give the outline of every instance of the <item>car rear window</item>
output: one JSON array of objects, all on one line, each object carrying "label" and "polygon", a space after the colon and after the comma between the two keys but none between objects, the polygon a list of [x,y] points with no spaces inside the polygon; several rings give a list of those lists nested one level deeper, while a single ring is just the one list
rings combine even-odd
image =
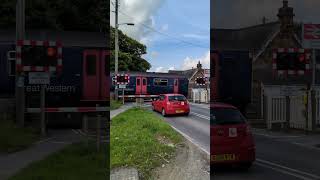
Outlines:
[{"label": "car rear window", "polygon": [[210,118],[210,124],[215,125],[224,125],[237,124],[241,124],[246,122],[246,120],[239,110],[234,109],[230,108],[217,108],[215,109],[211,109]]},{"label": "car rear window", "polygon": [[168,96],[169,101],[184,101],[187,99],[185,97],[180,95],[175,95],[177,96]]}]

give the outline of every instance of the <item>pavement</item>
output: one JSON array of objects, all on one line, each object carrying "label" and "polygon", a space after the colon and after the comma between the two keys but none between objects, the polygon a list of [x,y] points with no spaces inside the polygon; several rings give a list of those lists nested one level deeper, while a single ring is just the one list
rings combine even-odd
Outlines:
[{"label": "pavement", "polygon": [[30,163],[41,160],[49,155],[62,149],[66,146],[73,143],[81,141],[82,137],[77,131],[73,130],[49,130],[47,138],[37,142],[30,147],[24,150],[15,153],[9,154],[0,154],[0,179],[5,180],[11,176],[15,174],[20,170],[28,166]]},{"label": "pavement", "polygon": [[111,110],[110,113],[110,117],[111,119],[121,113],[124,112],[129,109],[135,106],[137,104],[133,103],[127,103],[123,105],[119,108],[114,110]]}]

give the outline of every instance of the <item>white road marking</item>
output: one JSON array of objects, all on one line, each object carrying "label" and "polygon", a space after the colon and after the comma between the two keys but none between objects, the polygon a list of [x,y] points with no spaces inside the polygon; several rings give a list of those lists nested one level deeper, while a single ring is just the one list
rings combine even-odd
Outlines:
[{"label": "white road marking", "polygon": [[297,136],[284,136],[286,135],[283,136],[279,135],[281,136],[270,135],[261,133],[253,132],[255,135],[266,136],[264,137],[275,138],[296,138],[305,137],[305,135]]},{"label": "white road marking", "polygon": [[288,175],[304,180],[313,180],[315,179],[308,178],[301,175],[295,174],[296,173],[291,173],[287,171],[283,170],[270,166],[266,165],[256,162],[255,164],[265,168],[273,169],[271,170],[277,171],[284,174]]},{"label": "white road marking", "polygon": [[[283,170],[281,171],[286,171],[288,175],[289,172],[290,174],[290,171],[299,174],[295,177],[302,175],[308,176],[314,179],[320,179],[320,176],[313,174],[305,172],[295,169],[290,168],[282,165],[278,164],[268,161],[260,159],[256,159],[256,161],[257,161],[259,165],[263,164],[267,166],[276,167],[275,169],[279,170],[279,168]],[[305,176],[304,178],[306,178]]]},{"label": "white road marking", "polygon": [[196,142],[194,139],[184,133],[178,129],[171,125],[170,125],[172,128],[178,132],[188,140],[203,151],[208,155],[210,155],[210,153],[200,145],[197,143]]},{"label": "white road marking", "polygon": [[194,112],[190,112],[190,114],[192,114],[196,116],[210,121],[210,117],[200,114]]}]

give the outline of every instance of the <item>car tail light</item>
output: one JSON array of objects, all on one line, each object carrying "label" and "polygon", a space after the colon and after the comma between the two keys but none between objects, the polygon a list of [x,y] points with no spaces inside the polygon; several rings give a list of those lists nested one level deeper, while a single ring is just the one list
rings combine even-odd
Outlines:
[{"label": "car tail light", "polygon": [[167,105],[170,105],[170,102],[167,102]]},{"label": "car tail light", "polygon": [[184,105],[185,102],[181,102],[181,105]]}]

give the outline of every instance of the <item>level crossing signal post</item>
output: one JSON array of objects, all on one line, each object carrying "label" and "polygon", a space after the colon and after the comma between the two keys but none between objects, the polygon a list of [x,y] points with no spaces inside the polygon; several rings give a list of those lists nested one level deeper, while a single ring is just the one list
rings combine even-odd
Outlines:
[{"label": "level crossing signal post", "polygon": [[[127,74],[116,74],[114,80],[115,80],[115,84],[117,88],[117,89],[121,89],[122,91],[122,103],[124,104],[125,95],[124,91],[125,91],[127,85],[129,84],[130,80],[130,76]],[[118,91],[115,91],[115,93],[118,93]],[[116,97],[118,97],[117,94]]]}]

